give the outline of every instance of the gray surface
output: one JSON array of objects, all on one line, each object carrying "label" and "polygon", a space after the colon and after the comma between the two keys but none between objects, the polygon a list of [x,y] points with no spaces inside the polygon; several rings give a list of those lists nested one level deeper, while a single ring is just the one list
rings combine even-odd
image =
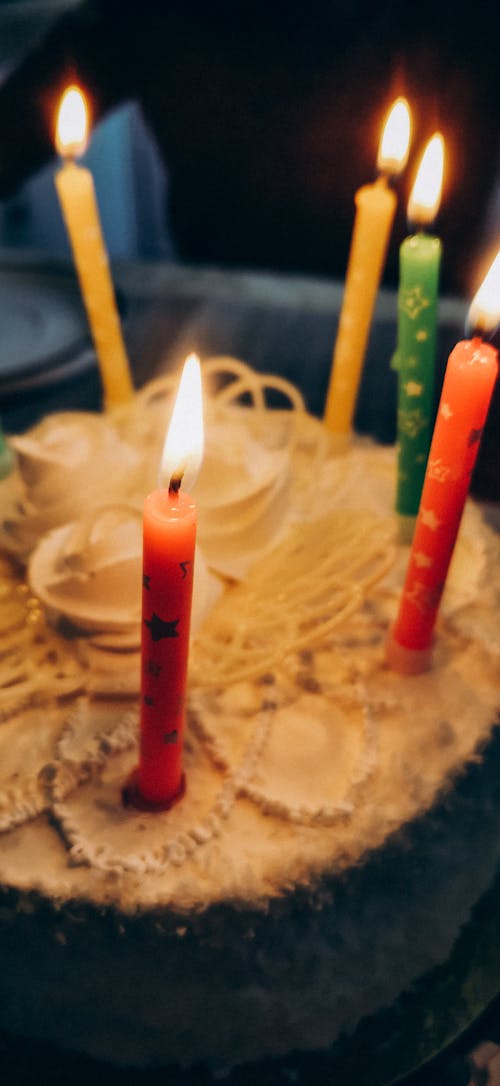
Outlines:
[{"label": "gray surface", "polygon": [[[279,373],[296,383],[303,391],[309,411],[322,415],[343,292],[342,283],[306,277],[183,266],[178,264],[126,262],[113,266],[114,283],[123,298],[125,335],[136,384],[142,384],[147,377],[180,366],[186,354],[195,349],[203,357],[212,354],[229,354],[242,358],[258,370]],[[61,353],[67,333],[66,320],[61,318],[57,343],[57,324],[46,312],[45,317],[52,341],[53,355],[47,359],[33,386],[23,337],[32,338],[32,327],[19,321],[19,337],[16,353],[21,360],[17,382],[0,380],[0,411],[6,430],[24,429],[48,410],[67,407],[96,408],[100,406],[100,385],[93,353],[79,348],[62,362]],[[387,442],[395,440],[396,377],[390,366],[396,335],[396,292],[385,290],[379,294],[365,365],[355,421],[357,428]],[[42,293],[58,279],[60,295],[53,297],[54,309],[62,313],[76,281],[71,265],[18,254],[0,254],[4,285],[15,276],[17,291],[24,276],[28,293],[37,279]],[[450,349],[463,334],[466,306],[461,300],[451,299],[441,301],[438,355],[438,380]]]}]

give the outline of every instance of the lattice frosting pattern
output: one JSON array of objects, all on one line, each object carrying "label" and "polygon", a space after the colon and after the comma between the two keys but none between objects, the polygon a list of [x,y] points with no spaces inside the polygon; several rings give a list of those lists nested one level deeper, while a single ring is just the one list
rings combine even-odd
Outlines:
[{"label": "lattice frosting pattern", "polygon": [[[138,648],[117,650],[83,635],[66,640],[47,624],[44,614],[13,570],[8,591],[6,569],[0,615],[4,629],[9,625],[12,649],[4,663],[2,695],[0,825],[4,831],[49,809],[73,863],[85,863],[104,870],[163,871],[168,864],[176,864],[217,835],[239,797],[278,818],[323,826],[348,817],[376,760],[376,729],[361,677],[351,683],[346,713],[346,693],[339,700],[336,681],[345,670],[344,650],[330,641],[333,630],[363,605],[362,582],[381,575],[387,569],[387,554],[368,547],[357,591],[349,594],[347,574],[339,586],[340,556],[346,546],[346,532],[339,530],[338,542],[326,548],[324,533],[306,533],[301,548],[295,535],[275,551],[260,585],[257,576],[227,592],[193,645],[186,765],[190,796],[164,819],[158,818],[147,848],[135,849],[133,828],[144,822],[144,816],[122,807],[120,786],[137,757],[139,658]],[[316,773],[313,794],[301,794],[300,777],[289,747],[290,734],[310,718],[307,745],[312,766],[321,760],[322,746],[332,727],[336,729],[338,747],[345,746],[336,796],[330,778],[323,787]],[[307,583],[309,563],[318,564],[323,553],[323,622],[316,598],[285,618],[280,594],[293,599]],[[282,612],[281,658],[270,651],[275,641],[277,604]],[[126,850],[112,839],[115,824],[121,842],[124,824],[131,844]],[[366,519],[357,518],[347,538],[366,528]],[[21,660],[38,660],[25,677],[20,667]],[[276,581],[276,571],[288,559],[288,575]],[[237,615],[249,615],[236,637]],[[282,781],[293,782],[293,802]],[[318,714],[318,694],[321,690],[322,714]],[[331,616],[332,603],[337,606],[335,622]],[[335,529],[334,521],[321,527]]]}]

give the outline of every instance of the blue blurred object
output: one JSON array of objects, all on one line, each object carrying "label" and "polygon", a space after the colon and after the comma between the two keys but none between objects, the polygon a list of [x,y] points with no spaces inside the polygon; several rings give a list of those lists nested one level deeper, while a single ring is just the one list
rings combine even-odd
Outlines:
[{"label": "blue blurred object", "polygon": [[[167,235],[165,213],[166,176],[157,153],[136,105],[128,104],[116,110],[96,126],[87,150],[80,160],[92,173],[105,243],[110,258],[172,258],[173,246]],[[39,252],[40,256],[69,258],[71,251],[54,183],[54,174],[60,164],[56,162],[44,167],[22,185],[16,194],[0,204],[0,246],[11,250],[28,249]]]}]

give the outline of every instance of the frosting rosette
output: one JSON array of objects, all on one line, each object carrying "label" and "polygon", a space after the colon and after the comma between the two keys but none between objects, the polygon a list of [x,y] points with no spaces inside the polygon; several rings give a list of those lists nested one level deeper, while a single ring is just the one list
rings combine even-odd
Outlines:
[{"label": "frosting rosette", "polygon": [[16,455],[17,470],[0,484],[3,516],[0,528],[0,545],[25,563],[41,537],[52,529],[88,516],[91,511],[106,502],[126,500],[135,495],[141,486],[142,460],[139,450],[123,440],[106,417],[83,412],[65,412],[48,416],[24,435],[10,438],[10,443]]}]

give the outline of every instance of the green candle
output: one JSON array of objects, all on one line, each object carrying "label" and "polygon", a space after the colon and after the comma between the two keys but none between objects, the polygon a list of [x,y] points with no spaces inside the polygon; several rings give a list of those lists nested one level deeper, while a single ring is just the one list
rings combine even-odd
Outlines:
[{"label": "green candle", "polygon": [[10,474],[14,466],[14,455],[11,448],[8,443],[0,423],[0,479],[4,478]]},{"label": "green candle", "polygon": [[439,278],[442,248],[440,239],[426,231],[436,215],[440,197],[443,169],[443,140],[437,134],[427,145],[409,201],[408,218],[417,228],[414,234],[405,239],[400,249],[400,274],[398,296],[397,350],[394,364],[398,372],[398,401],[397,420],[398,442],[398,466],[396,504],[402,538],[409,541],[412,537],[415,520],[418,511],[432,434]]}]

